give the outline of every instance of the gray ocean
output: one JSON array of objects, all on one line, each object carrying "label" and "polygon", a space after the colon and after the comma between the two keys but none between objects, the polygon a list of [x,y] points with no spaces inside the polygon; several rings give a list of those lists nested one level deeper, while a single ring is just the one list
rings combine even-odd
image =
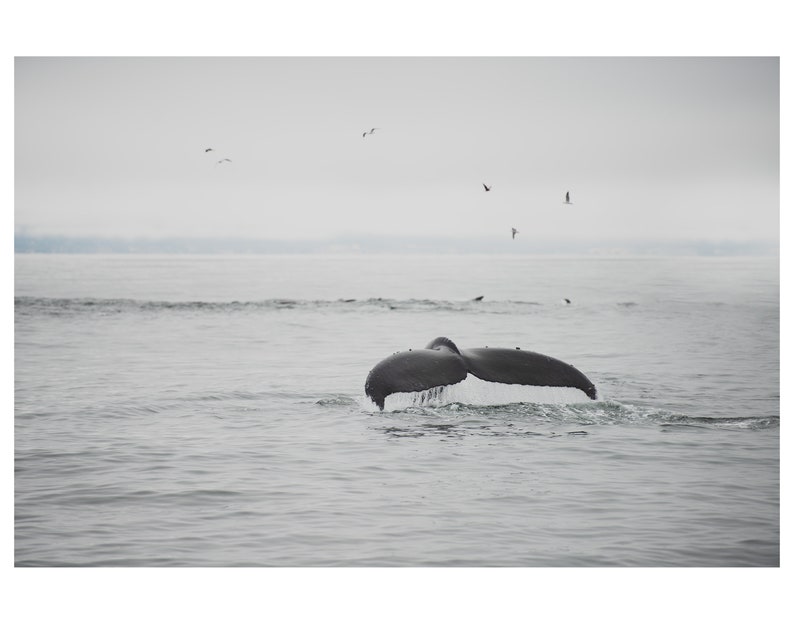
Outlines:
[{"label": "gray ocean", "polygon": [[[780,319],[778,258],[482,256],[470,255],[87,255],[19,254],[15,256],[15,566],[779,566]],[[521,347],[569,362],[589,377],[597,387],[598,401],[571,404],[415,405],[381,413],[364,396],[364,380],[374,364],[395,352],[422,347],[440,335],[462,347]]]}]

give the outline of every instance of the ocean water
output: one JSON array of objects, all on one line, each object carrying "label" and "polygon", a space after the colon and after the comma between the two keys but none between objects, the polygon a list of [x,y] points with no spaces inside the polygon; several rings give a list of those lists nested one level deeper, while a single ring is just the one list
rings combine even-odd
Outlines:
[{"label": "ocean water", "polygon": [[[550,257],[445,255],[279,256],[19,255],[15,256],[15,564],[19,566],[779,566],[779,271],[777,258]],[[396,351],[422,347],[440,335],[462,347],[522,347],[566,361],[585,373],[597,386],[598,401],[496,404],[405,402],[381,413],[364,396],[364,380],[374,364]]]}]

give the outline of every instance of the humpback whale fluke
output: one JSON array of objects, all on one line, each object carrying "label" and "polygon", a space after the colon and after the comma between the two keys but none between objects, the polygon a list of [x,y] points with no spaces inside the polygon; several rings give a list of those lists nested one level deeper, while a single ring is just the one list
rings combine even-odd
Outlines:
[{"label": "humpback whale fluke", "polygon": [[576,395],[596,400],[596,389],[593,383],[581,372],[569,364],[548,356],[518,348],[476,348],[460,350],[453,341],[445,337],[439,337],[429,343],[425,348],[396,353],[377,364],[370,372],[365,382],[365,394],[383,411],[387,396],[397,393],[421,392],[458,384],[470,376],[482,382],[528,386],[573,389]]},{"label": "humpback whale fluke", "polygon": [[474,298],[473,301],[482,301],[484,297],[485,296],[481,295]]},{"label": "humpback whale fluke", "polygon": [[487,185],[484,183],[483,182],[483,186],[486,192],[490,191],[492,187]]}]

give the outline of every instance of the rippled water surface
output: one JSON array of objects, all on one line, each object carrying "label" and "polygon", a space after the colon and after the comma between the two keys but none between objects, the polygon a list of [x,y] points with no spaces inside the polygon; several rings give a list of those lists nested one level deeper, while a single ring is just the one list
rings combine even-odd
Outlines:
[{"label": "rippled water surface", "polygon": [[[779,566],[779,284],[777,258],[562,258],[514,256],[271,256],[17,255],[15,270],[15,560],[20,566]],[[442,334],[462,347],[518,346],[571,362],[595,383],[600,400],[588,403],[414,406],[379,413],[362,394],[370,367],[395,351],[421,347]]]}]

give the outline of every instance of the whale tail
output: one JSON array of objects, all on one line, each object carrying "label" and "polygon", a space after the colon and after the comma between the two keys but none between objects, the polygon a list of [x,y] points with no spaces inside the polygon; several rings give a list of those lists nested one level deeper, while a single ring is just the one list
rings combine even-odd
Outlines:
[{"label": "whale tail", "polygon": [[596,400],[596,386],[581,372],[569,364],[545,355],[520,349],[492,348],[476,348],[460,350],[453,341],[445,337],[438,337],[429,343],[425,348],[396,353],[377,364],[370,372],[365,382],[365,393],[380,409],[384,409],[386,397],[392,394],[422,392],[436,388],[458,384],[470,375],[484,382],[492,382],[511,385],[571,389],[581,392],[589,399]]}]

